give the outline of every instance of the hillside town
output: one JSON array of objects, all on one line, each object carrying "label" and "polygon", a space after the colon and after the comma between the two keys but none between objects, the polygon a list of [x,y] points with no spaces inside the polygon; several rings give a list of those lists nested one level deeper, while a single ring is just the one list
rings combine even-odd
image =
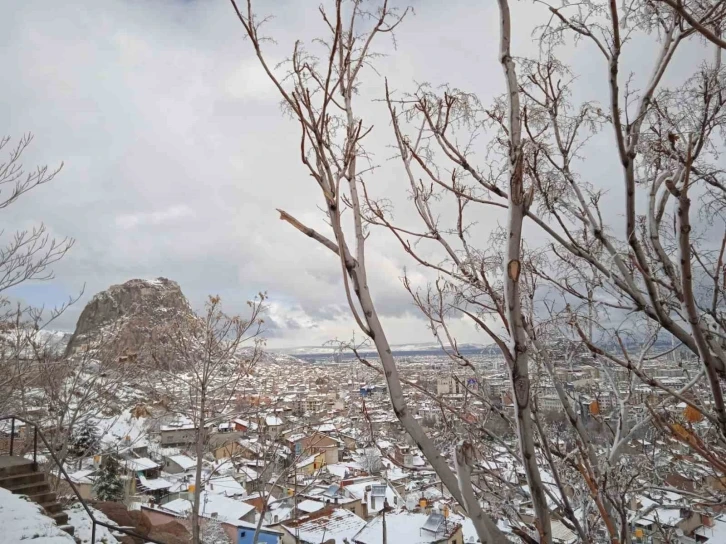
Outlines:
[{"label": "hillside town", "polygon": [[[203,535],[216,530],[223,542],[280,544],[338,542],[366,544],[398,541],[459,544],[480,541],[473,523],[393,412],[387,384],[372,353],[356,349],[357,357],[343,356],[341,349],[328,346],[302,353],[263,352],[241,380],[232,365],[214,379],[235,384],[207,397],[202,428],[198,413],[175,409],[173,398],[188,395],[163,382],[169,378],[153,369],[144,370],[145,377],[122,370],[130,355],[105,365],[100,361],[64,376],[74,390],[65,404],[48,404],[47,388],[29,386],[3,407],[9,414],[23,414],[28,420],[2,418],[0,460],[18,458],[47,465],[47,480],[27,480],[11,468],[0,468],[0,485],[43,504],[58,503],[56,522],[78,537],[71,522],[79,517],[78,500],[87,501],[99,514],[145,530],[161,542],[181,542],[187,536],[196,491]],[[632,542],[722,542],[726,535],[726,512],[721,511],[724,483],[681,442],[648,421],[647,407],[668,398],[663,388],[681,390],[698,372],[698,362],[679,349],[643,364],[641,371],[653,373],[655,385],[633,384],[631,372],[602,371],[585,357],[574,356],[550,378],[536,382],[536,411],[551,444],[540,461],[546,468],[548,455],[577,451],[577,440],[567,428],[556,388],[563,389],[574,411],[593,436],[593,447],[607,453],[617,446],[622,466],[639,467],[623,490]],[[474,466],[473,480],[501,530],[516,542],[518,531],[534,522],[531,496],[510,422],[516,416],[510,383],[500,355],[489,349],[470,345],[466,358],[470,366],[452,370],[450,354],[424,346],[419,353],[410,345],[397,362],[406,385],[405,399],[412,413],[446,458],[452,458],[456,442],[469,435],[484,443]],[[161,279],[148,282],[136,280],[95,297],[91,305],[111,297],[121,306],[126,296],[136,302],[121,320],[126,327],[136,327],[150,315],[145,305],[187,307],[160,290],[177,289],[175,283]],[[578,543],[578,536],[564,510],[583,502],[576,487],[556,483],[554,473],[542,469],[553,518],[553,543]],[[695,429],[708,423],[682,401],[666,408]],[[623,411],[626,404],[630,438],[622,445],[612,431]],[[564,342],[554,341],[551,349],[563,360],[568,358]],[[581,523],[595,522],[597,511],[579,511]],[[63,462],[64,474],[54,467],[48,445]],[[87,342],[94,328],[86,322],[81,328]],[[39,444],[37,431],[49,440]],[[24,421],[39,422],[36,430]]]},{"label": "hillside town", "polygon": [[0,544],[726,544],[726,0],[543,0],[523,1],[329,0],[309,1],[231,0],[26,0],[0,2],[0,122]]}]

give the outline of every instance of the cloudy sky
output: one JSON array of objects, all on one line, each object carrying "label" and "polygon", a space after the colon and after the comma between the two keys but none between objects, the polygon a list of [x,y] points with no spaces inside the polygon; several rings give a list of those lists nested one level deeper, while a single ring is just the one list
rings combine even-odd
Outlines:
[{"label": "cloudy sky", "polygon": [[[56,304],[85,287],[85,296],[60,325],[71,330],[85,301],[96,292],[129,279],[163,276],[177,281],[194,306],[199,307],[207,294],[220,294],[230,311],[244,311],[244,301],[260,290],[270,295],[270,346],[316,345],[333,338],[350,338],[355,326],[347,311],[336,258],[280,221],[274,209],[283,208],[303,220],[324,229],[315,185],[298,162],[298,133],[296,125],[281,115],[278,96],[257,63],[227,0],[27,0],[3,3],[0,19],[0,63],[4,80],[0,90],[0,132],[16,138],[27,131],[36,134],[25,165],[66,163],[61,174],[52,184],[36,190],[2,213],[1,227],[13,230],[43,221],[55,235],[76,238],[75,247],[57,267],[54,281],[17,288],[12,294],[34,304]],[[374,125],[373,150],[381,167],[368,183],[376,195],[405,200],[404,180],[387,147],[392,141],[381,98],[385,76],[396,90],[412,89],[418,81],[452,85],[476,92],[486,102],[504,89],[497,57],[498,23],[495,3],[478,0],[414,1],[415,14],[399,29],[395,51],[390,40],[379,41],[378,73],[367,71],[359,99],[359,112]],[[433,340],[416,314],[399,281],[404,267],[412,265],[386,233],[374,231],[369,242],[370,284],[393,344]],[[297,37],[308,41],[321,27],[316,1],[257,0],[258,12],[275,15],[266,32],[277,39],[265,49],[273,63],[286,57]],[[580,72],[584,90],[601,99],[606,69],[588,45],[563,49],[562,57]],[[534,52],[530,34],[534,21],[546,15],[541,7],[527,2],[515,2],[515,55]],[[619,188],[609,165],[597,164],[594,182]],[[460,341],[488,342],[466,323],[457,323]],[[647,74],[652,55],[642,55],[631,67],[641,79]],[[489,215],[478,220],[482,239],[500,218]]]}]

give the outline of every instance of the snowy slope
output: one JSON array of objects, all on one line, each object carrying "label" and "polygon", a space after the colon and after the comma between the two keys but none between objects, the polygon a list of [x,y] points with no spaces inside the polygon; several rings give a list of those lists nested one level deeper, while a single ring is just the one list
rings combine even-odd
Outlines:
[{"label": "snowy slope", "polygon": [[[69,515],[69,524],[74,526],[75,530],[75,535],[82,544],[90,544],[92,535],[92,521],[85,510],[80,503],[76,503],[64,511]],[[110,530],[103,526],[97,525],[96,530],[96,543],[113,544],[118,544],[118,541]],[[94,517],[99,521],[113,525],[117,525],[100,511],[92,508],[91,509]]]},{"label": "snowy slope", "polygon": [[38,505],[1,487],[0,489],[0,527],[2,531],[0,541],[11,543],[27,541],[36,544],[75,544],[75,540],[56,525],[54,520],[42,514]]}]

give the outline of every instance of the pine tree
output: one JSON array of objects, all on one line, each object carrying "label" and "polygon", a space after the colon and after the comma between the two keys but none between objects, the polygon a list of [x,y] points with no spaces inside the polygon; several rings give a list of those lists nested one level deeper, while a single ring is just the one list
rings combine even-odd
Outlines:
[{"label": "pine tree", "polygon": [[91,421],[85,420],[73,434],[71,441],[71,445],[70,449],[72,454],[78,457],[92,455],[96,453],[98,449],[99,439],[99,434],[95,425]]},{"label": "pine tree", "polygon": [[94,490],[98,499],[102,501],[114,501],[118,502],[123,500],[124,496],[124,485],[119,475],[119,465],[115,458],[111,456],[107,456],[103,464],[94,484]]}]

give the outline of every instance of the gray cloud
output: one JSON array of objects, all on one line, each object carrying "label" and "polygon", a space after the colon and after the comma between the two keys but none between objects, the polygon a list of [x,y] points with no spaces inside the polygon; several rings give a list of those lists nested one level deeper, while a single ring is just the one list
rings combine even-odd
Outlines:
[{"label": "gray cloud", "polygon": [[[220,294],[231,310],[244,312],[244,301],[265,289],[271,296],[271,327],[272,345],[315,344],[336,336],[349,337],[355,326],[347,311],[337,259],[278,220],[275,208],[283,207],[303,220],[324,230],[316,188],[297,160],[298,132],[295,124],[281,115],[278,97],[258,65],[227,2],[76,0],[60,3],[26,0],[2,6],[0,62],[5,68],[0,113],[4,133],[16,136],[31,130],[37,138],[26,158],[26,164],[66,162],[58,181],[27,195],[22,201],[3,212],[4,224],[16,227],[44,221],[55,234],[77,238],[77,244],[58,268],[51,287],[25,287],[15,294],[28,300],[58,301],[86,286],[84,301],[98,290],[133,277],[165,276],[177,280],[193,304],[199,307],[208,293]],[[406,203],[402,174],[389,158],[391,138],[381,99],[384,76],[398,89],[412,89],[414,82],[449,83],[477,92],[485,102],[504,90],[497,55],[498,23],[494,4],[471,0],[451,3],[419,2],[414,17],[401,27],[395,52],[390,42],[380,42],[379,76],[369,71],[360,95],[361,113],[377,127],[371,150],[382,167],[370,182],[372,192]],[[431,340],[422,320],[416,315],[399,281],[404,267],[413,265],[385,232],[374,232],[369,243],[370,284],[394,343]],[[311,38],[320,25],[317,8],[306,2],[258,2],[260,9],[275,11],[268,32],[279,39],[279,45],[267,44],[272,60],[284,59],[296,37]],[[536,49],[530,38],[533,5],[513,4],[518,25],[514,45],[519,54],[530,54]],[[585,47],[562,53],[595,81],[606,73],[592,63],[592,52]],[[464,341],[482,341],[482,336],[464,322],[456,325]],[[499,218],[494,214],[478,220],[483,237]],[[81,307],[68,313],[61,325],[71,328]],[[411,221],[410,211],[399,211],[399,217]],[[592,168],[603,177],[607,170]]]}]

